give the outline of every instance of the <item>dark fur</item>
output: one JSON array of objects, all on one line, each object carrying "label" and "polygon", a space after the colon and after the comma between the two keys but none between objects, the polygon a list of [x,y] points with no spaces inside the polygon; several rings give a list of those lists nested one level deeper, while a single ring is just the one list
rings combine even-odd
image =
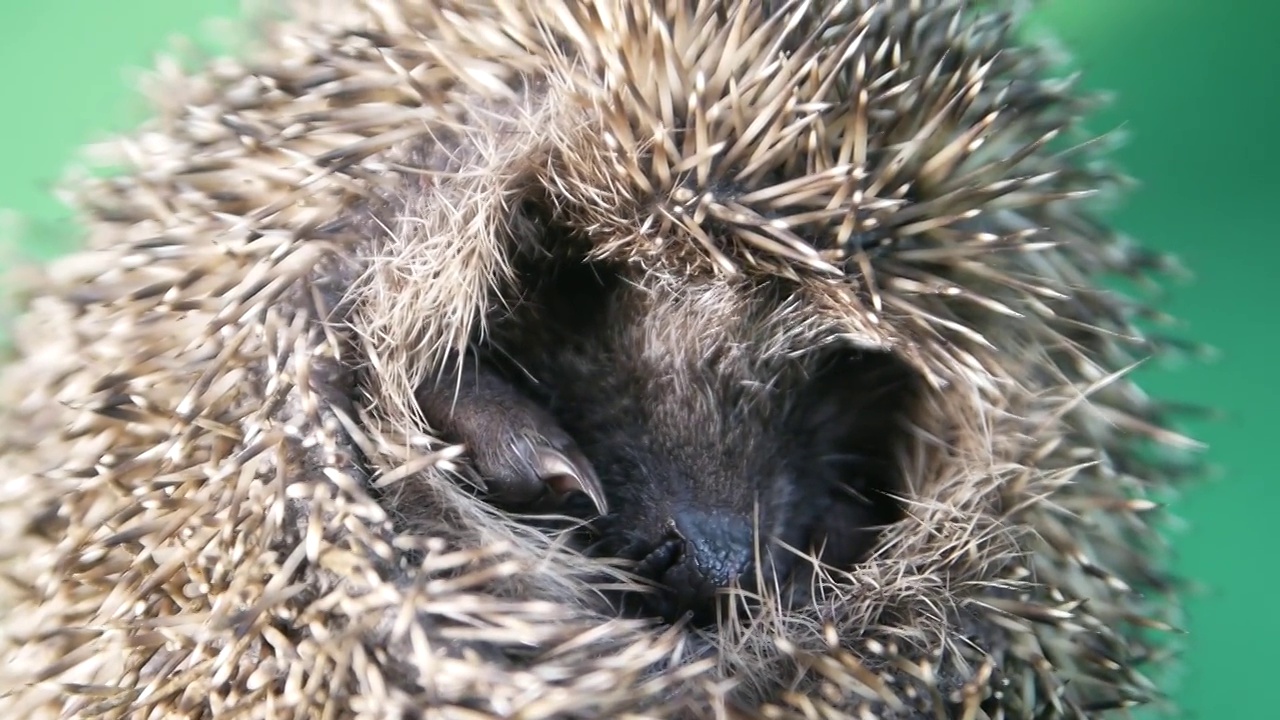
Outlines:
[{"label": "dark fur", "polygon": [[[909,387],[907,374],[883,354],[862,352],[841,343],[835,328],[817,327],[785,283],[664,279],[636,268],[585,262],[568,238],[550,236],[539,247],[517,258],[517,285],[465,360],[419,392],[430,422],[469,446],[493,498],[510,509],[532,506],[544,495],[531,455],[539,444],[582,454],[599,477],[611,509],[583,540],[592,554],[629,559],[664,591],[645,608],[671,619],[690,611],[702,619],[710,618],[715,591],[734,584],[751,591],[759,579],[789,587],[788,596],[806,595],[812,568],[797,559],[796,550],[840,569],[852,565],[867,551],[877,527],[896,519],[894,457]],[[585,520],[593,514],[591,503],[580,494],[567,499],[562,509]],[[780,337],[793,339],[792,347],[766,349]]]}]

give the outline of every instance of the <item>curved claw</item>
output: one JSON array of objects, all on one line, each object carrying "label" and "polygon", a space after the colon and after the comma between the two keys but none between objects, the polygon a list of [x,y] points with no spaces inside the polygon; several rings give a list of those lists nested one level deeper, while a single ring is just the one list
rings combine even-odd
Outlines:
[{"label": "curved claw", "polygon": [[590,463],[581,453],[575,450],[564,452],[545,446],[539,446],[536,451],[536,464],[538,475],[558,498],[571,492],[580,491],[587,495],[601,516],[608,515],[608,507],[603,488]]}]

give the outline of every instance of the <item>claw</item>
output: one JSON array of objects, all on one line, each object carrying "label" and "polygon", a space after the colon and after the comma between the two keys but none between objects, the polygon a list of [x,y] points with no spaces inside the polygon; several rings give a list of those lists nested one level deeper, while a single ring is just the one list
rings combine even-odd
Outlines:
[{"label": "claw", "polygon": [[539,446],[536,451],[536,462],[538,475],[558,498],[578,490],[587,495],[601,516],[608,515],[608,507],[602,486],[588,460],[579,452],[575,450],[564,452],[545,446]]}]

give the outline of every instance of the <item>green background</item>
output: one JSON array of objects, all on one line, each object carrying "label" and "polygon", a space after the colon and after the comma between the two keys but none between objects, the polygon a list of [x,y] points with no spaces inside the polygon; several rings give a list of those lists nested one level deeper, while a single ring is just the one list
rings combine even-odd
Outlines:
[{"label": "green background", "polygon": [[[1271,410],[1278,400],[1273,366],[1280,351],[1277,343],[1280,243],[1272,229],[1280,202],[1280,89],[1280,55],[1274,30],[1280,20],[1280,3],[1273,0],[1222,0],[1210,14],[1209,0],[1047,0],[1035,18],[1068,48],[1090,87],[1115,92],[1115,102],[1090,125],[1095,131],[1122,127],[1130,139],[1118,153],[1119,164],[1140,182],[1113,217],[1121,229],[1152,246],[1176,252],[1195,274],[1194,282],[1174,286],[1168,309],[1186,323],[1183,332],[1220,350],[1217,362],[1143,372],[1152,394],[1217,406],[1226,418],[1189,426],[1208,445],[1219,476],[1185,493],[1174,507],[1185,522],[1176,532],[1178,570],[1206,586],[1188,601],[1186,663],[1172,694],[1189,717],[1219,720],[1280,718],[1268,697],[1275,675],[1270,658],[1280,643],[1280,614],[1275,607],[1280,571],[1280,486],[1271,481],[1270,463],[1280,445]],[[147,68],[175,33],[195,33],[206,17],[235,15],[235,0],[3,0],[0,11],[0,207],[19,210],[33,223],[28,250],[44,257],[66,246],[65,215],[48,191],[79,145],[128,127],[144,110],[131,88],[135,68]]]}]

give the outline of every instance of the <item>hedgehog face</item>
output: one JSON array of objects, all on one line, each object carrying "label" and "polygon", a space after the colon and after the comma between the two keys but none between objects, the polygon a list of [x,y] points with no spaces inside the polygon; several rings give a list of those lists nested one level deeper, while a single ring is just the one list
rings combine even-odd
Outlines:
[{"label": "hedgehog face", "polygon": [[[787,605],[808,600],[815,563],[847,570],[873,547],[877,529],[899,516],[890,494],[896,485],[890,449],[897,440],[897,409],[888,403],[902,403],[904,377],[880,373],[881,407],[858,395],[873,388],[867,380],[879,358],[835,352],[821,362],[799,362],[793,371],[746,379],[716,362],[671,366],[683,353],[674,348],[653,353],[656,367],[643,364],[633,369],[653,389],[633,405],[620,399],[612,406],[586,398],[581,405],[597,412],[566,409],[561,414],[600,475],[612,512],[595,524],[600,534],[594,553],[638,560],[638,572],[658,585],[660,591],[643,599],[642,609],[672,621],[690,612],[696,622],[708,622],[730,610],[729,598],[764,598]],[[845,421],[851,415],[875,421],[867,424]],[[746,593],[725,593],[733,587]]]},{"label": "hedgehog face", "polygon": [[[890,449],[897,440],[897,409],[888,403],[902,403],[904,376],[873,372],[877,359],[834,350],[826,357],[800,360],[792,368],[748,368],[698,353],[700,363],[650,329],[642,337],[658,346],[633,354],[642,360],[622,371],[633,377],[630,396],[622,387],[596,397],[567,393],[553,406],[598,472],[612,511],[596,524],[600,537],[592,552],[636,560],[640,574],[658,584],[659,592],[644,599],[643,609],[672,621],[689,612],[700,623],[728,611],[727,598],[769,598],[787,604],[808,599],[814,561],[845,570],[867,555],[879,527],[897,518],[898,510],[888,496],[896,484]],[[860,395],[874,389],[884,393],[880,408]],[[585,376],[574,385],[591,387]],[[863,416],[874,423],[850,422]],[[744,594],[725,593],[735,587]]]},{"label": "hedgehog face", "polygon": [[[659,587],[654,596],[623,599],[623,608],[674,620],[690,612],[698,622],[713,619],[731,588],[792,602],[806,596],[815,561],[845,570],[868,552],[878,527],[896,518],[894,459],[910,383],[908,373],[885,355],[862,352],[837,342],[835,330],[816,321],[783,287],[726,281],[655,279],[650,275],[575,260],[524,268],[520,290],[489,323],[489,336],[477,345],[464,373],[422,395],[428,415],[469,445],[494,500],[514,509],[538,506],[547,489],[587,491],[565,501],[560,510],[595,521],[583,545],[591,554],[633,560],[639,573]],[[759,348],[765,340],[788,348]]]}]

